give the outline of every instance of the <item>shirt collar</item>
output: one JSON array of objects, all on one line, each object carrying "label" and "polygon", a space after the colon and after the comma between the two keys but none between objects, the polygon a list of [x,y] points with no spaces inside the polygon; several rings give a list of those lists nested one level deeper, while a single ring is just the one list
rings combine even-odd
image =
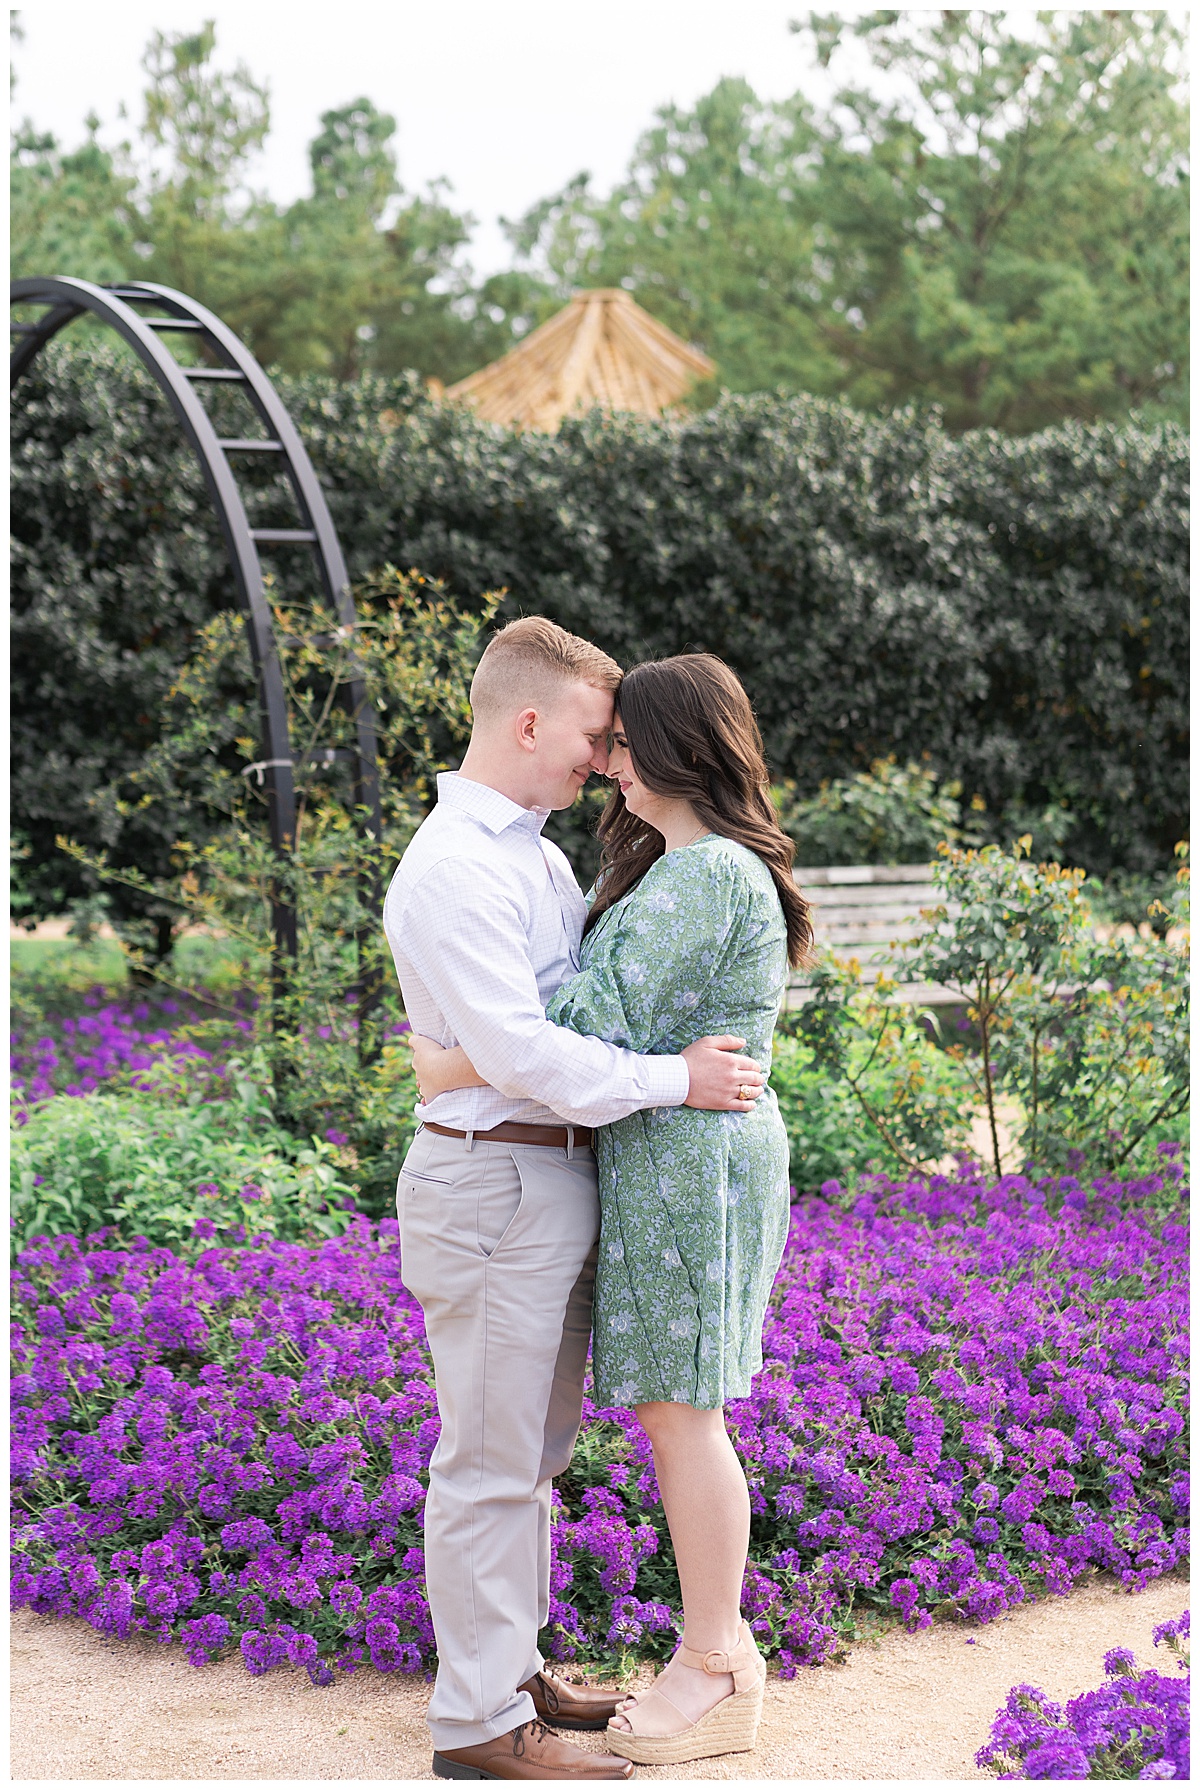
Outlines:
[{"label": "shirt collar", "polygon": [[550,809],[521,807],[499,791],[449,771],[437,775],[438,804],[466,813],[497,835],[511,827],[539,835],[550,813]]}]

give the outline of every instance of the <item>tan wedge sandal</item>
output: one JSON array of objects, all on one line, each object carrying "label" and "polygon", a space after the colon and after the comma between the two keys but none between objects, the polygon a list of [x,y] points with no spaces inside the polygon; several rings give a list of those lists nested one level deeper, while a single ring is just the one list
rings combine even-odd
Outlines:
[{"label": "tan wedge sandal", "polygon": [[675,1654],[682,1664],[714,1675],[733,1674],[734,1690],[693,1723],[672,1734],[639,1734],[635,1726],[639,1712],[656,1699],[667,1705],[676,1717],[683,1715],[669,1696],[655,1685],[617,1710],[631,1725],[632,1732],[607,1724],[606,1741],[609,1750],[642,1765],[676,1764],[731,1753],[754,1750],[764,1697],[766,1666],[748,1626],[743,1621],[738,1646],[730,1652],[711,1651],[703,1654],[682,1644]]}]

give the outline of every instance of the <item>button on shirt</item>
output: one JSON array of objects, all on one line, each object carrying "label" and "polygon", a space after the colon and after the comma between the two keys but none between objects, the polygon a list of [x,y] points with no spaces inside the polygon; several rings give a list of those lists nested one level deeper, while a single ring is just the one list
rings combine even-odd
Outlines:
[{"label": "button on shirt", "polygon": [[524,809],[499,792],[451,772],[438,776],[438,803],[415,834],[392,879],[385,902],[384,924],[412,1029],[448,1047],[460,1043],[489,1087],[450,1090],[417,1109],[417,1116],[461,1130],[487,1130],[503,1122],[607,1124],[645,1107],[681,1105],[689,1092],[688,1068],[680,1056],[645,1056],[552,1025],[545,1017],[546,1002],[579,967],[579,946],[588,909],[564,854],[540,834],[549,811]]}]

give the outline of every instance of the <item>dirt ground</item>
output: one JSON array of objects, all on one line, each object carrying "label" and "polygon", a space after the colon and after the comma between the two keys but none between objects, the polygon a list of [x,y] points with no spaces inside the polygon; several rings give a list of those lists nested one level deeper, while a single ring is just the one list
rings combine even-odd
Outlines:
[{"label": "dirt ground", "polygon": [[[78,1620],[55,1620],[22,1610],[13,1619],[11,1646],[11,1772],[13,1780],[183,1780],[418,1781],[431,1779],[430,1748],[423,1722],[429,1685],[366,1670],[317,1690],[301,1669],[281,1668],[262,1678],[250,1678],[236,1657],[196,1671],[176,1648],[105,1639]],[[790,1682],[770,1679],[757,1752],[672,1768],[638,1769],[641,1778],[843,1781],[926,1781],[979,1779],[973,1759],[1010,1687],[1019,1681],[1038,1685],[1059,1700],[1100,1682],[1104,1652],[1115,1645],[1130,1646],[1145,1663],[1155,1657],[1151,1630],[1188,1607],[1188,1581],[1176,1573],[1132,1597],[1111,1579],[1099,1578],[1064,1599],[1050,1598],[987,1625],[939,1625],[914,1636],[897,1631],[853,1649],[849,1664],[807,1672]],[[598,1749],[600,1737],[571,1736]]]}]

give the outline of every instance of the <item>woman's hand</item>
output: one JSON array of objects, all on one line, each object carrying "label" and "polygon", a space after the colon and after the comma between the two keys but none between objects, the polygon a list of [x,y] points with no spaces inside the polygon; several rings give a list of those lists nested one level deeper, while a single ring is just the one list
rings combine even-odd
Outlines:
[{"label": "woman's hand", "polygon": [[427,1104],[441,1094],[452,1089],[489,1085],[476,1072],[462,1047],[444,1048],[431,1039],[410,1032],[409,1039],[412,1051],[414,1069],[422,1102]]}]

